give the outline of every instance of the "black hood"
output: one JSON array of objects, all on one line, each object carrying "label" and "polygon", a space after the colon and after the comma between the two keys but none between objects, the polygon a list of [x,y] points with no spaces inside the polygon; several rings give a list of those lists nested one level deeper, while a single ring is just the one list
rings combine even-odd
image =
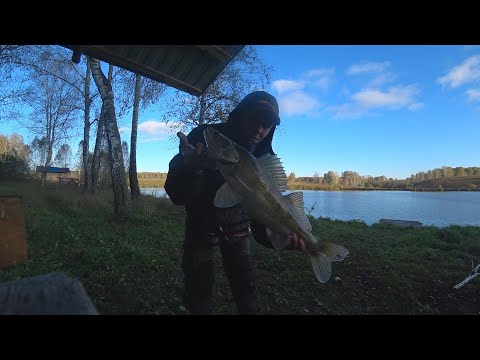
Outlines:
[{"label": "black hood", "polygon": [[[252,152],[252,149],[248,149],[248,145],[239,143],[241,145],[247,148],[247,150],[251,151],[254,156],[258,157],[268,153],[275,155],[273,151],[272,144],[273,137],[277,125],[273,124],[271,129],[269,133],[261,142],[256,145]],[[237,106],[230,114],[226,123],[226,127],[227,127],[239,119],[238,112],[241,111]],[[232,140],[237,141],[235,138],[235,134],[229,134],[225,133],[226,136],[232,138]]]}]

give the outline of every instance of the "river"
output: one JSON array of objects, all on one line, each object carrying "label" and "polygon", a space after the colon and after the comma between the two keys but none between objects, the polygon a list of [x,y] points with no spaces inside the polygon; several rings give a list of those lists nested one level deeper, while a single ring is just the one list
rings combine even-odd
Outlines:
[{"label": "river", "polygon": [[[304,194],[304,202],[306,213],[316,217],[321,217],[339,220],[360,220],[370,225],[378,222],[381,218],[418,221],[426,225],[433,225],[442,227],[454,224],[480,226],[480,192],[459,192],[453,191],[435,192],[385,191],[323,191],[301,190]],[[140,192],[162,197],[167,197],[163,188],[152,189],[144,188]]]}]

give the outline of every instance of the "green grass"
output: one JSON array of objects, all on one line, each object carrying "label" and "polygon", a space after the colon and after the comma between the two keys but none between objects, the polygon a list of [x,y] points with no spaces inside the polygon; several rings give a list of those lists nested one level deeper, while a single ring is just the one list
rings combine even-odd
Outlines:
[{"label": "green grass", "polygon": [[[257,268],[259,293],[263,314],[439,314],[478,313],[480,309],[480,279],[475,279],[460,289],[454,291],[453,286],[466,278],[471,270],[471,259],[480,260],[480,227],[451,226],[446,228],[427,227],[417,228],[404,228],[378,224],[370,226],[358,221],[348,222],[311,218],[314,232],[320,239],[342,244],[349,249],[350,254],[344,261],[333,264],[333,277],[325,284],[320,284],[313,274],[308,255],[295,251],[276,251],[265,248],[252,241],[252,256]],[[117,222],[113,215],[113,199],[109,191],[92,196],[84,196],[75,189],[42,189],[33,184],[0,182],[0,195],[19,194],[23,196],[26,206],[26,220],[28,260],[24,263],[0,270],[0,282],[8,281],[61,270],[81,281],[101,314],[186,314],[182,300],[183,282],[181,264],[184,217],[184,208],[174,206],[169,200],[145,196],[133,204],[134,212],[129,221]],[[236,310],[222,268],[219,251],[215,248],[216,280],[214,292],[214,314],[234,314]]]}]

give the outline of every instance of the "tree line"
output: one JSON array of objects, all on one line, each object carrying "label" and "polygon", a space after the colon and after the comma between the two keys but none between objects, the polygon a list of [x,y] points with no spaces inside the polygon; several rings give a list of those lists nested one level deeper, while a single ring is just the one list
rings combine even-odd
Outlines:
[{"label": "tree line", "polygon": [[292,171],[288,177],[288,183],[322,184],[325,185],[335,185],[357,187],[363,187],[367,188],[389,186],[395,184],[395,186],[400,185],[406,187],[424,181],[448,177],[464,177],[480,175],[480,167],[455,167],[443,166],[440,168],[436,168],[432,170],[418,172],[405,179],[395,179],[384,176],[379,176],[361,175],[354,171],[345,171],[341,173],[330,171],[326,172],[322,177],[317,171],[310,177],[297,177]]}]

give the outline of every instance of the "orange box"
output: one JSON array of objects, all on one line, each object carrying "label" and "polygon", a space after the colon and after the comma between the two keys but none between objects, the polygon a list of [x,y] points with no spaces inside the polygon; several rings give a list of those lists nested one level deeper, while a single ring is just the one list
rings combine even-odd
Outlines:
[{"label": "orange box", "polygon": [[20,196],[0,196],[0,268],[16,264],[20,262],[24,262],[27,258],[25,219],[25,212],[23,200]]}]

